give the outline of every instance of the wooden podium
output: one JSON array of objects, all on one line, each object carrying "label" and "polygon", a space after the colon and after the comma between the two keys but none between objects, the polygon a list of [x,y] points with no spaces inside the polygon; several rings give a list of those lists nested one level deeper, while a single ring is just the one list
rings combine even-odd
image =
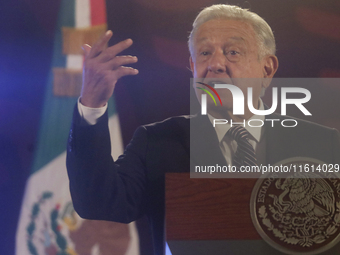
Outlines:
[{"label": "wooden podium", "polygon": [[228,240],[261,239],[252,222],[250,214],[250,196],[256,179],[206,179],[194,178],[190,179],[190,173],[170,173],[166,175],[166,234],[167,240]]},{"label": "wooden podium", "polygon": [[[250,212],[250,200],[252,191],[257,179],[212,179],[190,178],[190,173],[170,173],[166,175],[166,208],[165,225],[166,241],[168,242],[172,255],[240,255],[248,254],[255,255],[278,255],[285,254],[272,247],[263,240],[257,232],[252,222]],[[319,255],[340,254],[340,244],[338,244]]]},{"label": "wooden podium", "polygon": [[[221,254],[225,255],[230,254],[282,254],[265,243],[258,234],[252,222],[250,214],[250,197],[257,179],[212,179],[190,178],[190,173],[168,173],[166,177],[166,221],[165,225],[166,239],[169,245],[172,255],[208,254],[212,254],[216,255]],[[253,252],[255,248],[259,252]]]}]

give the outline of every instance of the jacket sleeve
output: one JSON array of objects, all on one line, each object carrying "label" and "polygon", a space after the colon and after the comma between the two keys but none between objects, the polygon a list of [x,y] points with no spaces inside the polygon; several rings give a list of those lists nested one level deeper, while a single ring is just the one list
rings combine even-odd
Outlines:
[{"label": "jacket sleeve", "polygon": [[73,120],[69,135],[67,151],[67,168],[70,184],[70,190],[74,207],[78,214],[82,217],[88,219],[107,220],[125,223],[128,223],[137,219],[144,214],[146,205],[146,189],[145,156],[148,148],[147,135],[145,127],[141,127],[136,130],[133,138],[122,156],[121,155],[115,163],[111,156],[111,148],[108,125],[108,116],[107,112],[99,119],[96,125],[84,125],[77,109],[75,108]]}]

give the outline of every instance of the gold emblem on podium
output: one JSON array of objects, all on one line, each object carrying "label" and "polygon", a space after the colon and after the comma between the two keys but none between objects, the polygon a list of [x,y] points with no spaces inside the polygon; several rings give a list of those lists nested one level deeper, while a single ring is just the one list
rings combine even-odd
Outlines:
[{"label": "gold emblem on podium", "polygon": [[[275,165],[281,167],[261,178],[256,183],[252,192],[251,203],[251,213],[253,224],[262,238],[269,244],[282,252],[289,254],[317,254],[325,251],[331,248],[339,241],[340,235],[340,185],[339,172],[330,165],[324,163],[313,159],[300,157],[285,160]],[[286,166],[288,171],[282,173],[282,166]]]}]

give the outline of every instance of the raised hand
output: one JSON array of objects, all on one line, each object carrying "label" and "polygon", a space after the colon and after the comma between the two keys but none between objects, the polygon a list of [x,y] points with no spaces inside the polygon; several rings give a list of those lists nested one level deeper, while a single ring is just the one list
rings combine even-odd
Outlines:
[{"label": "raised hand", "polygon": [[85,106],[93,108],[98,108],[104,106],[112,95],[117,81],[120,78],[127,75],[134,75],[138,74],[138,70],[133,68],[124,66],[125,65],[135,63],[137,62],[137,57],[133,56],[116,56],[121,52],[131,46],[133,42],[129,39],[120,42],[106,49],[106,45],[112,36],[112,33],[109,29],[92,47],[88,45],[83,45],[85,57],[83,72],[83,82],[80,101]]}]

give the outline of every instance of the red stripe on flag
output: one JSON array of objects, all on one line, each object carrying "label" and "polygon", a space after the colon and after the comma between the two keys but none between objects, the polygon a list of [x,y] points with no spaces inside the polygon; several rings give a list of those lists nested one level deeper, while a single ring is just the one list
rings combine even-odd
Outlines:
[{"label": "red stripe on flag", "polygon": [[107,23],[106,22],[106,4],[105,0],[90,0],[91,16],[91,26],[99,25]]}]

